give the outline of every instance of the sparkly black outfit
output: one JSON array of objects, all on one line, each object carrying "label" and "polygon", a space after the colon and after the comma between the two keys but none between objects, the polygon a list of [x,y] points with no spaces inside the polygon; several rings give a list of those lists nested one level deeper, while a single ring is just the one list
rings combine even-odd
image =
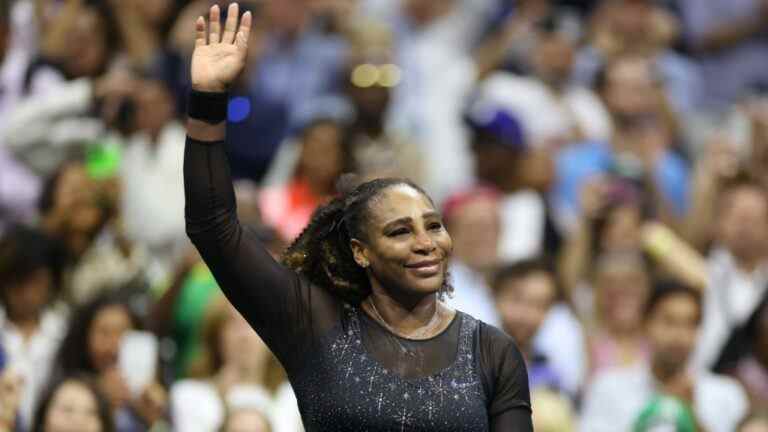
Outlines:
[{"label": "sparkly black outfit", "polygon": [[236,217],[235,199],[223,142],[204,143],[187,138],[184,165],[187,231],[228,298],[249,322],[285,367],[296,395],[306,431],[532,431],[527,373],[521,353],[509,337],[497,329],[459,312],[445,331],[430,339],[415,341],[401,338],[389,332],[357,306],[350,306],[276,262],[248,229],[241,226]]}]

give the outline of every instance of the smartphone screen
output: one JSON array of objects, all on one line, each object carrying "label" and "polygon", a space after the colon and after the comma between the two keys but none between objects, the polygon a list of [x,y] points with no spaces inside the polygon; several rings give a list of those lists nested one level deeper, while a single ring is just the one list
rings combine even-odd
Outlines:
[{"label": "smartphone screen", "polygon": [[118,360],[118,366],[122,376],[134,397],[138,397],[154,379],[157,371],[158,349],[158,342],[156,337],[152,334],[148,332],[130,331],[122,337]]}]

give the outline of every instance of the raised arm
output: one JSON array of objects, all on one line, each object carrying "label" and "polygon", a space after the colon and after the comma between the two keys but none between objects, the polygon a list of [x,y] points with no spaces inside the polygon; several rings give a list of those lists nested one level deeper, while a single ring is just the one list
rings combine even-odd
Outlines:
[{"label": "raised arm", "polygon": [[249,12],[244,14],[238,27],[238,5],[231,4],[222,34],[218,6],[211,7],[209,29],[201,16],[196,23],[196,39],[191,68],[192,93],[190,97],[188,131],[184,163],[187,233],[214,275],[229,300],[250,323],[288,369],[286,361],[295,356],[295,348],[305,341],[309,321],[309,285],[301,281],[298,275],[276,262],[252,233],[240,225],[236,213],[235,197],[224,145],[227,98],[226,89],[242,70],[246,59],[247,43],[251,20]]}]

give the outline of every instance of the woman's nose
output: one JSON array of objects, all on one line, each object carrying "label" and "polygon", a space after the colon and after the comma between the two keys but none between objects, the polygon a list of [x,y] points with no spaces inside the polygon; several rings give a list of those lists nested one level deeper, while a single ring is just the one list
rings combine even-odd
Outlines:
[{"label": "woman's nose", "polygon": [[435,243],[431,237],[425,232],[422,232],[417,234],[414,246],[414,251],[422,253],[430,253],[436,249]]}]

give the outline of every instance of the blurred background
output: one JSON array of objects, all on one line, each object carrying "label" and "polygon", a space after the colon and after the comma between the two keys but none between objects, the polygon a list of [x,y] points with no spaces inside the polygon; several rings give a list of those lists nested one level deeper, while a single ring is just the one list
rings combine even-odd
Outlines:
[{"label": "blurred background", "polygon": [[[244,0],[239,3],[254,15],[247,68],[229,94],[227,132],[240,219],[278,256],[309,220],[314,209],[333,196],[339,175],[355,171],[362,179],[404,175],[423,185],[439,204],[455,244],[452,305],[510,333],[528,361],[536,431],[641,431],[663,424],[678,430],[768,432],[768,99],[768,0]],[[185,234],[182,168],[186,103],[195,19],[216,2],[207,0],[0,0],[0,430],[81,431],[301,431],[293,390],[272,354],[223,296]]]}]

